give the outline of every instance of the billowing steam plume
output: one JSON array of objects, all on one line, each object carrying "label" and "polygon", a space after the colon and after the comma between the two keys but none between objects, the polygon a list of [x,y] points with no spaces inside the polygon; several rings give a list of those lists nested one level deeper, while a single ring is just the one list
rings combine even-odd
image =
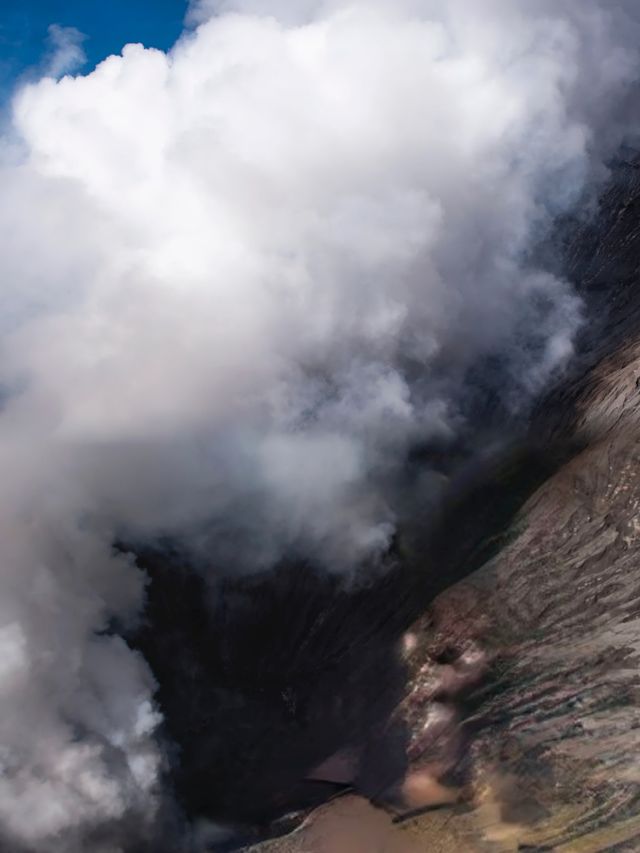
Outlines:
[{"label": "billowing steam plume", "polygon": [[197,560],[230,572],[264,570],[284,555],[300,555],[333,572],[375,563],[388,546],[396,520],[384,489],[414,444],[469,429],[468,376],[486,363],[500,363],[498,395],[505,411],[520,411],[567,361],[582,312],[570,287],[531,260],[556,216],[570,208],[602,173],[606,159],[629,131],[640,40],[640,8],[635,0],[326,0],[240,0],[193,6],[188,30],[168,54],[131,44],[86,76],[43,79],[18,91],[1,150],[0,480],[0,826],[13,850],[83,851],[89,832],[154,819],[162,754],[153,736],[162,711],[153,705],[154,684],[145,662],[104,627],[134,619],[143,605],[144,579],[133,560],[112,549],[115,541],[179,540]]}]

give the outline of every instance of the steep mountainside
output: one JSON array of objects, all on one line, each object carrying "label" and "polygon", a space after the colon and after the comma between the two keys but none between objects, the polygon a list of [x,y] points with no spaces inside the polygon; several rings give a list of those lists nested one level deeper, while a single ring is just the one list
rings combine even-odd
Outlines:
[{"label": "steep mountainside", "polygon": [[[559,230],[563,265],[585,299],[588,318],[572,374],[539,405],[533,419],[532,436],[566,451],[555,471],[533,494],[492,544],[499,552],[437,597],[407,635],[405,649],[408,671],[404,698],[394,715],[408,727],[408,776],[396,800],[382,797],[386,810],[374,809],[356,796],[338,799],[314,813],[290,836],[258,846],[260,850],[318,853],[441,850],[556,850],[579,853],[640,850],[640,360],[640,169],[631,157],[617,163],[596,219],[586,224],[567,223]],[[413,814],[410,809],[443,804],[444,809]],[[479,560],[462,548],[466,567],[473,568]],[[451,806],[454,785],[461,802]],[[406,817],[393,824],[391,814]]]}]

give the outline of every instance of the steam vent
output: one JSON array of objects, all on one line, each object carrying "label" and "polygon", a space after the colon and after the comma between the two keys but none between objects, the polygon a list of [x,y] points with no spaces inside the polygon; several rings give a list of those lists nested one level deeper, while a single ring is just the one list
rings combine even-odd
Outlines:
[{"label": "steam vent", "polygon": [[640,853],[640,0],[109,0],[4,0],[0,6],[0,826],[0,853]]},{"label": "steam vent", "polygon": [[[572,369],[536,404],[528,428],[509,444],[478,460],[464,459],[438,509],[412,519],[405,549],[401,533],[387,572],[373,583],[353,589],[298,565],[284,565],[268,575],[223,582],[216,595],[215,619],[206,618],[202,587],[183,567],[177,555],[142,555],[152,580],[148,608],[151,622],[137,640],[158,678],[168,733],[183,749],[179,791],[197,813],[214,806],[216,818],[229,824],[212,845],[215,850],[358,852],[559,850],[563,851],[640,850],[640,741],[635,735],[640,717],[637,662],[640,629],[639,586],[633,581],[640,539],[636,412],[640,381],[640,297],[636,292],[640,247],[636,205],[640,203],[640,159],[631,150],[614,164],[595,221],[562,223],[558,248],[588,314]],[[426,449],[410,465],[434,464]]]}]

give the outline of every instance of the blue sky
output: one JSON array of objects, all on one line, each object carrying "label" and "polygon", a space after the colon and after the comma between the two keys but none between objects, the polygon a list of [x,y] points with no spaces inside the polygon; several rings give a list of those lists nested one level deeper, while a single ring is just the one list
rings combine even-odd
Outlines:
[{"label": "blue sky", "polygon": [[141,42],[146,45],[166,49],[172,45],[181,31],[187,4],[185,0],[0,0],[0,98],[6,97],[17,79],[39,64],[47,50],[47,32],[50,24],[76,28],[87,36],[83,46],[88,59],[86,71],[109,54],[118,52],[126,42]]}]

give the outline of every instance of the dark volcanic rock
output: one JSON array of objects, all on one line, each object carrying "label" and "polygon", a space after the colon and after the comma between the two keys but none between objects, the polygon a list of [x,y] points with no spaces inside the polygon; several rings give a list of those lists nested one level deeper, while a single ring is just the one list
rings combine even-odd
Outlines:
[{"label": "dark volcanic rock", "polygon": [[[414,627],[407,694],[398,711],[409,726],[411,771],[444,750],[443,770],[452,759],[451,741],[457,731],[467,778],[470,814],[451,813],[445,825],[431,813],[404,824],[402,838],[382,836],[378,850],[554,850],[582,852],[640,850],[640,429],[640,296],[638,277],[640,262],[640,178],[637,163],[630,159],[617,164],[596,220],[586,224],[566,223],[563,232],[565,266],[585,300],[589,322],[583,333],[573,373],[538,406],[533,419],[533,432],[570,450],[553,475],[539,487],[498,539],[501,549],[460,583],[441,593]],[[453,706],[438,668],[461,659],[467,649],[492,669],[481,683],[472,671],[467,694],[447,724],[431,738],[420,735],[434,707]],[[266,845],[265,850],[332,852],[330,808],[288,839]],[[465,565],[473,570],[488,554],[486,541],[479,553]],[[353,853],[368,850],[362,838],[350,840]],[[449,678],[464,679],[464,667]],[[464,550],[467,537],[457,536]]]},{"label": "dark volcanic rock", "polygon": [[[529,436],[482,458],[450,455],[441,468],[450,480],[437,513],[412,498],[386,572],[365,586],[348,586],[307,566],[283,566],[269,575],[209,583],[181,566],[177,553],[141,554],[151,579],[146,625],[131,641],[143,651],[156,675],[173,762],[168,777],[185,812],[256,833],[278,832],[277,818],[296,810],[307,811],[348,787],[398,816],[417,808],[457,800],[461,791],[472,811],[455,811],[444,824],[435,812],[397,824],[356,797],[322,809],[316,822],[268,848],[274,850],[337,853],[340,831],[348,838],[347,853],[372,853],[371,842],[352,835],[344,820],[375,829],[380,851],[546,849],[585,851],[640,849],[640,685],[637,660],[640,649],[640,436],[636,421],[640,398],[639,171],[631,158],[617,164],[596,221],[564,223],[557,233],[565,272],[575,280],[588,314],[573,371],[533,412]],[[433,466],[437,451],[425,447],[410,460],[411,470]],[[332,816],[342,810],[337,833]]]}]

